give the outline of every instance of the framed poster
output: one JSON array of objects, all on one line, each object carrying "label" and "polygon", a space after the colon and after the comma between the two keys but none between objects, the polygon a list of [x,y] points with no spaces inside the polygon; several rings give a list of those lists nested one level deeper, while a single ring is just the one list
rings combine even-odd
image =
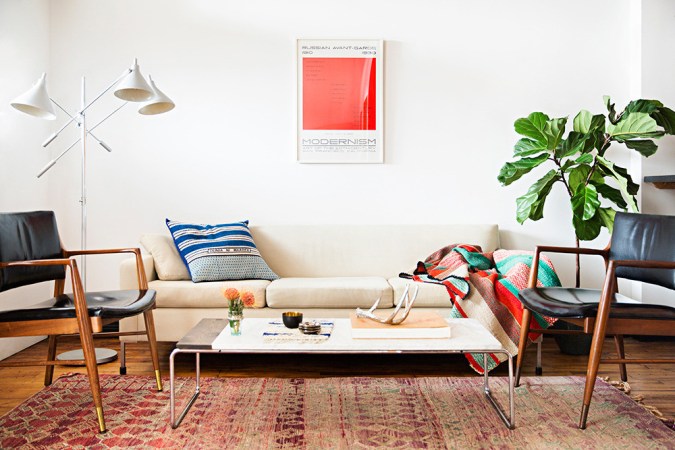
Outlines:
[{"label": "framed poster", "polygon": [[298,112],[297,135],[297,160],[302,163],[383,163],[383,40],[355,40],[329,39],[325,40],[299,39],[297,43],[297,100]]}]

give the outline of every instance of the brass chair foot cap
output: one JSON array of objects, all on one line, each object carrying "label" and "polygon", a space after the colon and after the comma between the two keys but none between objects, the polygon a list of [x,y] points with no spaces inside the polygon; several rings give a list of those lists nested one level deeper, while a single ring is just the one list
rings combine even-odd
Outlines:
[{"label": "brass chair foot cap", "polygon": [[96,407],[96,411],[99,427],[99,433],[103,433],[107,432],[107,431],[104,418],[103,411],[102,407]]},{"label": "brass chair foot cap", "polygon": [[157,391],[159,392],[163,391],[163,387],[161,379],[161,375],[159,370],[156,370],[155,372],[157,387]]}]

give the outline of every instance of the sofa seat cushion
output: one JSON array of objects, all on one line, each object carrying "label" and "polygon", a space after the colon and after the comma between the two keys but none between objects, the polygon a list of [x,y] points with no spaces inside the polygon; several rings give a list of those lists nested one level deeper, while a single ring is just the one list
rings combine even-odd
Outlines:
[{"label": "sofa seat cushion", "polygon": [[267,287],[266,298],[267,305],[272,308],[369,308],[381,296],[380,307],[385,308],[391,307],[393,298],[391,286],[383,277],[330,277],[328,278],[282,278],[274,281]]},{"label": "sofa seat cushion", "polygon": [[419,287],[418,294],[413,307],[428,307],[447,308],[452,307],[449,295],[445,286],[428,283],[423,283],[397,277],[387,280],[393,289],[394,302],[398,301],[405,291],[406,285],[410,284],[409,294],[411,299],[414,292],[415,287]]},{"label": "sofa seat cushion", "polygon": [[266,299],[266,289],[270,282],[266,280],[243,280],[194,283],[190,281],[172,281],[154,280],[148,283],[149,288],[157,291],[156,304],[157,308],[227,308],[227,301],[223,294],[225,288],[234,288],[240,291],[251,291],[255,297],[255,307],[264,307]]}]

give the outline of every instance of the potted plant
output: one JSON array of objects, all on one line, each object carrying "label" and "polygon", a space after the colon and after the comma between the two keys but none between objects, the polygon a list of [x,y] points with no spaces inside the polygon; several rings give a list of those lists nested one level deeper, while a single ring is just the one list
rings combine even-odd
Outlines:
[{"label": "potted plant", "polygon": [[[525,194],[516,199],[516,219],[521,224],[528,220],[536,221],[543,218],[546,199],[554,186],[559,183],[569,196],[577,248],[580,240],[594,240],[604,226],[611,233],[616,209],[638,212],[636,197],[640,185],[635,183],[626,169],[614,163],[608,153],[613,143],[622,144],[646,157],[653,155],[659,149],[654,140],[666,135],[675,135],[675,112],[658,101],[641,99],[630,102],[621,113],[617,113],[609,97],[605,96],[604,101],[608,114],[594,114],[583,109],[574,117],[571,130],[565,135],[569,117],[551,118],[542,112],[534,112],[527,117],[515,120],[515,131],[523,137],[514,145],[514,161],[505,163],[499,172],[498,179],[503,186],[510,185],[537,167],[547,164],[553,167],[532,185]],[[576,258],[576,287],[580,286],[579,254]]]}]

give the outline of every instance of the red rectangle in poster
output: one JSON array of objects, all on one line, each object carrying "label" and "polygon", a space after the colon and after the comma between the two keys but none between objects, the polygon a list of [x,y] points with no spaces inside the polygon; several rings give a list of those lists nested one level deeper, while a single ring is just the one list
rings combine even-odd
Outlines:
[{"label": "red rectangle in poster", "polygon": [[383,163],[383,59],[382,54],[383,40],[316,40],[298,39],[297,44],[298,119],[297,124],[297,159],[303,163]]},{"label": "red rectangle in poster", "polygon": [[376,130],[376,58],[304,58],[303,63],[303,90],[302,94],[303,120],[303,130]]}]

